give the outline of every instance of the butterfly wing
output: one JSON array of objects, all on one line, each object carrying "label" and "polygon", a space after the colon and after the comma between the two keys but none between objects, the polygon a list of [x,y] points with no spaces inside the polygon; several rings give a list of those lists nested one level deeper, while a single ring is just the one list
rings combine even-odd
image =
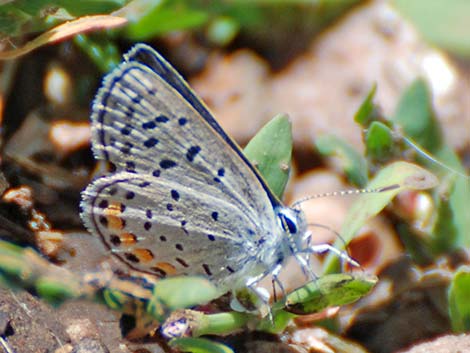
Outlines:
[{"label": "butterfly wing", "polygon": [[256,168],[249,162],[239,147],[225,132],[214,118],[205,105],[197,96],[181,76],[168,62],[149,46],[144,44],[136,44],[125,56],[125,60],[138,62],[150,68],[184,97],[187,101],[201,116],[225,141],[239,157],[245,161],[247,167],[251,169],[262,185],[274,206],[279,205],[279,201],[266,184]]},{"label": "butterfly wing", "polygon": [[256,245],[266,241],[275,242],[279,235],[273,205],[275,201],[262,180],[192,92],[166,61],[148,47],[144,47],[150,59],[155,57],[161,68],[133,60],[123,63],[106,78],[93,105],[92,124],[93,149],[96,157],[114,163],[117,174],[97,179],[85,190],[82,203],[82,217],[90,232],[98,234],[119,258],[134,269],[157,274],[199,273],[217,279],[227,272],[237,272],[244,266],[256,263]]},{"label": "butterfly wing", "polygon": [[[205,190],[196,190],[182,185],[178,182],[126,172],[120,172],[113,175],[97,179],[84,193],[84,214],[92,214],[85,218],[87,227],[99,235],[108,248],[119,258],[135,270],[154,274],[162,277],[175,274],[203,274],[215,280],[223,279],[231,274],[242,270],[247,261],[253,260],[257,248],[250,249],[242,235],[254,231],[255,223],[247,223],[245,215],[239,212],[236,207],[225,200],[206,193]],[[244,224],[246,229],[238,228],[239,234],[233,234],[233,224]]]}]

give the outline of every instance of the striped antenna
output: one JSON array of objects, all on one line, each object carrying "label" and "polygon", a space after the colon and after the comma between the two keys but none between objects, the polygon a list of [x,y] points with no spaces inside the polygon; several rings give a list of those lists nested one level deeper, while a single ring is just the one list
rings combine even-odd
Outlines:
[{"label": "striped antenna", "polygon": [[398,184],[393,184],[388,186],[372,189],[357,189],[337,191],[323,193],[312,195],[302,198],[297,201],[293,203],[291,207],[296,208],[302,203],[314,199],[326,197],[356,195],[368,193],[379,193],[397,189],[401,186]]}]

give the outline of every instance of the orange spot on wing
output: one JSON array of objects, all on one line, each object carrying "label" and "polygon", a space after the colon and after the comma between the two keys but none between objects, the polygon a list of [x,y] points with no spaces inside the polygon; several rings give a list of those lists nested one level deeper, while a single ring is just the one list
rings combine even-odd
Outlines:
[{"label": "orange spot on wing", "polygon": [[152,253],[149,249],[141,248],[136,249],[132,250],[132,253],[139,258],[140,262],[148,262],[153,260],[154,258],[153,254]]},{"label": "orange spot on wing", "polygon": [[167,275],[175,275],[177,272],[176,268],[172,264],[165,262],[159,262],[152,267],[153,270],[157,272],[163,271]]},{"label": "orange spot on wing", "polygon": [[[137,242],[137,238],[135,234],[131,233],[123,233],[118,235],[120,239],[122,244],[127,245],[135,244]],[[137,257],[137,254],[136,255]]]},{"label": "orange spot on wing", "polygon": [[124,222],[121,217],[122,212],[121,211],[121,203],[117,202],[112,202],[104,211],[103,209],[103,213],[106,217],[108,222],[108,228],[114,230],[122,230],[124,227]]}]

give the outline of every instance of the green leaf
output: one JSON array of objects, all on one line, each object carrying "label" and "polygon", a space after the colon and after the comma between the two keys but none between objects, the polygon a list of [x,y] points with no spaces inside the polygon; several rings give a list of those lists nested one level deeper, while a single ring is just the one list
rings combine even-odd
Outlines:
[{"label": "green leaf", "polygon": [[450,205],[452,209],[454,223],[458,231],[458,234],[456,239],[456,243],[459,247],[466,248],[470,247],[470,218],[468,214],[468,208],[470,204],[470,178],[456,177],[454,183],[454,185],[450,197]]},{"label": "green leaf", "polygon": [[370,124],[365,136],[365,141],[367,153],[368,156],[377,161],[383,161],[388,159],[392,156],[392,152],[394,147],[394,142],[392,132],[389,127],[382,123],[377,121],[375,121]]},{"label": "green leaf", "polygon": [[118,65],[121,61],[121,54],[114,42],[108,40],[108,41],[102,43],[92,40],[89,36],[83,35],[75,35],[74,40],[75,44],[81,48],[89,57],[103,73],[109,72]]},{"label": "green leaf", "polygon": [[415,25],[417,29],[423,36],[429,42],[453,53],[467,58],[470,57],[470,37],[468,34],[468,25],[470,22],[470,2],[466,0],[438,1],[420,0],[394,0],[393,3],[397,9]]},{"label": "green leaf", "polygon": [[239,31],[239,27],[238,23],[231,18],[224,16],[220,16],[210,22],[208,27],[206,31],[206,34],[209,40],[216,45],[221,46],[227,45],[235,38]]},{"label": "green leaf", "polygon": [[445,161],[446,165],[454,169],[458,173],[452,172],[447,174],[446,179],[449,184],[448,186],[449,198],[449,204],[452,211],[452,218],[451,220],[457,231],[454,248],[466,248],[470,246],[470,218],[468,215],[468,205],[470,205],[470,176],[463,174],[465,173],[465,169],[455,152],[449,147],[445,146],[440,149],[436,155],[436,158],[441,161]]},{"label": "green leaf", "polygon": [[206,303],[220,296],[220,294],[214,285],[207,279],[201,277],[177,276],[158,281],[154,289],[153,296],[166,305],[170,310],[174,310],[182,308],[187,308],[196,305]]},{"label": "green leaf", "polygon": [[338,158],[343,169],[348,179],[356,186],[363,187],[367,184],[368,176],[368,172],[367,163],[364,157],[353,148],[353,147],[343,140],[333,135],[323,135],[318,137],[315,143],[317,149],[323,156],[334,157]]},{"label": "green leaf", "polygon": [[349,304],[358,300],[367,294],[374,287],[378,280],[376,276],[366,274],[361,272],[356,274],[332,274],[323,276],[288,294],[285,300],[284,305],[286,311],[300,315],[315,313],[333,306],[339,306]]},{"label": "green leaf", "polygon": [[293,143],[291,125],[287,115],[281,114],[276,116],[261,129],[251,140],[245,148],[244,153],[249,160],[255,165],[265,179],[270,188],[275,195],[281,198],[288,180],[291,166],[292,145]]},{"label": "green leaf", "polygon": [[39,278],[35,284],[36,291],[41,298],[49,302],[50,304],[57,305],[63,304],[66,300],[71,299],[75,299],[80,291],[76,288],[72,288],[68,286],[64,286],[64,283],[58,278],[54,278],[42,277],[44,278]]},{"label": "green leaf", "polygon": [[416,79],[406,90],[401,97],[396,110],[391,120],[400,127],[406,136],[411,137],[416,143],[432,153],[438,149],[442,143],[442,138],[440,129],[433,112],[431,104],[431,98],[426,83],[421,79]]},{"label": "green leaf", "polygon": [[0,7],[4,7],[8,9],[15,8],[31,16],[39,16],[41,11],[45,10],[48,8],[52,8],[56,6],[55,1],[47,0],[17,0],[12,3],[10,3]]},{"label": "green leaf", "polygon": [[202,353],[235,353],[232,349],[225,345],[211,341],[207,339],[199,338],[177,338],[170,341],[169,343],[171,347],[178,350],[183,352]]},{"label": "green leaf", "polygon": [[[400,191],[409,190],[421,190],[431,188],[438,184],[437,178],[431,173],[417,165],[405,162],[395,162],[380,170],[367,187],[367,189],[376,190],[384,188],[382,192],[364,193],[360,195],[349,211],[340,233],[343,238],[337,240],[335,244],[336,248],[340,249],[350,242],[359,229],[363,226],[368,219],[378,214]],[[324,263],[324,273],[330,273],[337,272],[339,263],[338,258],[335,254],[329,253]]]},{"label": "green leaf", "polygon": [[76,17],[93,14],[107,14],[120,8],[126,4],[127,0],[82,0],[78,1],[64,0],[55,0],[55,3],[59,6],[63,7],[67,12]]},{"label": "green leaf", "polygon": [[17,288],[23,288],[27,290],[32,290],[49,302],[54,305],[62,304],[65,300],[70,299],[77,298],[85,294],[85,290],[79,280],[66,270],[57,267],[48,262],[31,248],[25,248],[0,240],[0,282],[10,287]]},{"label": "green leaf", "polygon": [[[226,335],[236,332],[245,327],[256,327],[257,330],[274,333],[282,332],[293,318],[299,315],[315,313],[330,307],[352,303],[367,294],[377,282],[376,276],[360,273],[354,274],[335,274],[323,276],[288,294],[285,300],[281,299],[273,305],[272,310],[273,319],[268,316],[261,319],[256,315],[250,313],[233,311],[225,313],[209,314],[191,310],[180,311],[169,318],[162,327],[162,332],[173,337],[189,333],[194,337],[205,335]],[[175,322],[181,322],[183,318],[189,323],[182,331],[175,329]]]},{"label": "green leaf", "polygon": [[376,114],[376,107],[373,101],[375,97],[377,85],[374,84],[367,96],[355,114],[354,119],[357,123],[366,128],[375,118]]},{"label": "green leaf", "polygon": [[470,267],[466,266],[463,266],[458,269],[453,278],[448,293],[449,311],[452,327],[454,332],[466,332],[470,331]]},{"label": "green leaf", "polygon": [[448,198],[442,200],[439,198],[437,202],[436,218],[436,222],[433,228],[430,240],[431,240],[431,250],[437,255],[452,251],[463,245],[462,243],[458,244],[458,230],[454,221],[454,214]]},{"label": "green leaf", "polygon": [[23,248],[5,241],[0,241],[0,273],[6,278],[10,278],[13,280],[16,278],[20,279],[21,277],[28,278],[31,272],[29,268],[25,262],[22,254]]},{"label": "green leaf", "polygon": [[185,2],[179,1],[171,2],[158,2],[151,8],[146,9],[145,15],[140,18],[137,22],[131,23],[126,27],[126,34],[129,39],[136,40],[143,40],[172,31],[189,29],[199,27],[207,23],[209,17],[207,11],[190,8]]},{"label": "green leaf", "polygon": [[24,12],[12,6],[5,5],[0,7],[0,33],[2,36],[12,36],[20,34],[22,26],[30,20],[31,16]]},{"label": "green leaf", "polygon": [[[419,153],[417,159],[419,163],[440,174],[443,184],[442,190],[446,190],[449,196],[450,213],[446,202],[437,202],[438,206],[448,209],[438,210],[438,214],[447,218],[439,218],[436,223],[431,246],[437,254],[449,249],[470,246],[470,219],[466,211],[470,202],[470,179],[467,175],[464,167],[455,152],[448,146],[444,144],[440,128],[431,107],[431,99],[424,81],[417,79],[407,90],[402,97],[394,117],[394,122],[399,125],[397,130],[404,131],[403,141]],[[442,198],[443,191],[434,194],[436,199]],[[449,234],[444,233],[451,230]],[[444,247],[439,251],[440,246]],[[448,237],[444,241],[443,237]]]}]

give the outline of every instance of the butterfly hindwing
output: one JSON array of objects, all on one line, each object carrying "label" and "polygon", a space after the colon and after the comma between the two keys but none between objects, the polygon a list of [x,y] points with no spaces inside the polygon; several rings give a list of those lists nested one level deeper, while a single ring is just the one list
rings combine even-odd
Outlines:
[{"label": "butterfly hindwing", "polygon": [[[245,218],[233,205],[207,194],[202,190],[193,190],[185,187],[176,182],[163,181],[158,178],[148,178],[124,171],[110,176],[99,178],[83,193],[83,213],[93,215],[85,218],[86,226],[99,235],[106,246],[121,260],[136,270],[162,276],[177,274],[202,274],[217,280],[239,270],[245,261],[249,261],[247,242],[240,234],[253,231]],[[240,227],[234,227],[233,224],[244,225],[244,229]],[[234,229],[240,233],[236,235]],[[233,254],[231,259],[228,254]]]}]

